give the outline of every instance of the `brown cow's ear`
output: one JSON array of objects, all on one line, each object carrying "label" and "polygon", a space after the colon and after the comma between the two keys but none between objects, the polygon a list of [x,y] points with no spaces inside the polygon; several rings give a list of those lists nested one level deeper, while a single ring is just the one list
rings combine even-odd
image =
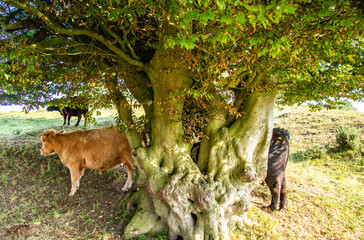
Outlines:
[{"label": "brown cow's ear", "polygon": [[54,136],[55,135],[59,132],[58,131],[51,129],[47,131],[46,130],[46,135],[50,136]]},{"label": "brown cow's ear", "polygon": [[56,133],[56,131],[52,129],[48,130],[40,134],[40,136],[49,137],[51,137],[55,135]]},{"label": "brown cow's ear", "polygon": [[57,133],[58,135],[58,131],[56,131],[52,129],[45,132],[45,137],[47,137],[47,139],[53,143],[54,143],[54,139],[56,135]]}]

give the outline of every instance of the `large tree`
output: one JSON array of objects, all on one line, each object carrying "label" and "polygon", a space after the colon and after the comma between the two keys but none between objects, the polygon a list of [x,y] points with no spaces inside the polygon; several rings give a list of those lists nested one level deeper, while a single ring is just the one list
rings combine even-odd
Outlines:
[{"label": "large tree", "polygon": [[[348,98],[358,100],[363,96],[363,6],[361,1],[291,0],[274,1],[190,0],[169,1],[159,0],[123,1],[119,0],[61,1],[36,0],[32,1],[9,0],[1,2],[1,85],[2,93],[16,101],[32,105],[40,101],[47,102],[54,94],[84,92],[95,98],[106,89],[116,108],[132,149],[136,168],[134,180],[139,189],[131,200],[137,207],[137,212],[125,229],[124,236],[127,238],[168,228],[170,240],[180,236],[184,239],[229,239],[229,231],[244,224],[244,215],[249,208],[249,193],[265,178],[268,148],[273,126],[273,109],[275,100],[285,104],[301,103],[312,99],[317,105],[328,99]],[[145,110],[144,128],[149,132],[151,143],[143,148],[137,133],[139,122],[134,119],[132,110],[134,103]]]}]

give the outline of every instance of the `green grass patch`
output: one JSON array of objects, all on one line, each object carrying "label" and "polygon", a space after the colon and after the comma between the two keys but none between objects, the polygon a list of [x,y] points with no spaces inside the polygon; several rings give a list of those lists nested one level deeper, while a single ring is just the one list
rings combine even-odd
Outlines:
[{"label": "green grass patch", "polygon": [[[247,215],[250,222],[231,234],[231,239],[361,239],[364,233],[364,115],[355,111],[327,110],[311,113],[305,105],[300,107],[287,107],[276,110],[275,126],[287,129],[291,135],[290,145],[291,153],[286,173],[288,193],[288,210],[270,213],[266,208],[270,201],[270,194],[267,186],[259,186],[253,193],[251,200],[251,208]],[[0,113],[0,200],[0,239],[120,239],[123,228],[134,213],[119,206],[126,196],[120,192],[126,175],[123,169],[100,171],[86,170],[80,184],[80,188],[74,197],[68,199],[68,193],[71,185],[68,169],[62,165],[57,155],[45,156],[40,155],[41,144],[39,139],[28,136],[25,132],[37,133],[49,128],[60,129],[63,119],[58,112],[37,111],[28,114],[20,113]],[[346,151],[338,151],[336,136],[339,125],[353,127],[359,135],[358,148]],[[96,117],[97,125],[91,124],[84,128],[82,120],[80,127],[66,126],[65,131],[114,125],[115,111],[101,111],[101,115]],[[142,236],[137,239],[168,239],[168,234],[165,232],[155,236]],[[71,124],[77,123],[74,117]]]}]

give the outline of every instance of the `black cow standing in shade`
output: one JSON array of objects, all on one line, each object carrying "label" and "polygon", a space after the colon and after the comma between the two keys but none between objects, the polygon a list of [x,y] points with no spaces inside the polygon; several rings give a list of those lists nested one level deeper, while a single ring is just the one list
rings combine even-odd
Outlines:
[{"label": "black cow standing in shade", "polygon": [[269,150],[268,163],[267,175],[265,181],[269,188],[271,193],[271,200],[270,209],[274,211],[275,210],[279,210],[287,208],[286,182],[285,175],[285,171],[289,156],[289,144],[290,134],[285,129],[274,128]]},{"label": "black cow standing in shade", "polygon": [[[77,116],[78,118],[78,120],[75,126],[78,126],[83,115],[85,119],[85,115],[88,111],[88,110],[87,106],[85,109],[77,108],[65,107],[62,109],[56,106],[49,106],[45,109],[48,111],[59,111],[63,117],[64,119],[64,124],[62,125],[66,125],[66,119],[68,119],[68,125],[70,125],[70,121],[72,116]],[[86,120],[85,123],[86,125]]]}]

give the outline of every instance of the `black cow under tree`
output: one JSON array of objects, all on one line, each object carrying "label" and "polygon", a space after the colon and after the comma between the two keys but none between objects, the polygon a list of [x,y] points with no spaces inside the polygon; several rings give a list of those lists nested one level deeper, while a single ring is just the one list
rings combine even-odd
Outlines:
[{"label": "black cow under tree", "polygon": [[271,198],[270,209],[274,211],[275,210],[287,208],[287,204],[286,183],[285,171],[287,164],[289,156],[289,144],[290,134],[286,130],[278,128],[274,128],[273,131],[272,138],[270,142],[268,161],[267,175],[264,182],[268,185],[271,194]]},{"label": "black cow under tree", "polygon": [[76,116],[78,118],[77,122],[74,126],[78,126],[81,120],[83,114],[85,122],[85,126],[86,124],[86,115],[88,111],[88,107],[87,100],[81,97],[72,97],[70,98],[53,100],[53,105],[47,106],[46,110],[51,112],[54,111],[58,111],[62,115],[64,119],[64,124],[62,125],[66,125],[68,119],[68,125],[70,125],[71,118],[72,116]]},{"label": "black cow under tree", "polygon": [[[290,104],[313,100],[319,105],[328,99],[333,100],[344,97],[357,100],[364,96],[363,61],[363,7],[361,1],[310,1],[306,0],[294,1],[192,1],[188,0],[166,1],[122,1],[118,0],[68,1],[26,1],[10,0],[1,2],[2,43],[1,48],[1,86],[3,93],[18,96],[18,101],[27,101],[28,105],[35,104],[37,100],[70,88],[89,93],[96,99],[107,88],[123,126],[128,129],[127,137],[133,150],[136,173],[133,178],[139,189],[132,198],[137,208],[136,214],[124,229],[124,238],[130,238],[141,234],[157,232],[167,227],[170,239],[229,239],[229,232],[244,225],[244,215],[249,210],[249,193],[265,178],[269,144],[273,127],[273,109],[275,101]],[[150,132],[151,144],[143,148],[137,133],[140,126],[133,116],[133,105],[141,106],[145,112],[144,127]],[[199,152],[195,163],[190,156],[193,143],[200,143]]]}]

